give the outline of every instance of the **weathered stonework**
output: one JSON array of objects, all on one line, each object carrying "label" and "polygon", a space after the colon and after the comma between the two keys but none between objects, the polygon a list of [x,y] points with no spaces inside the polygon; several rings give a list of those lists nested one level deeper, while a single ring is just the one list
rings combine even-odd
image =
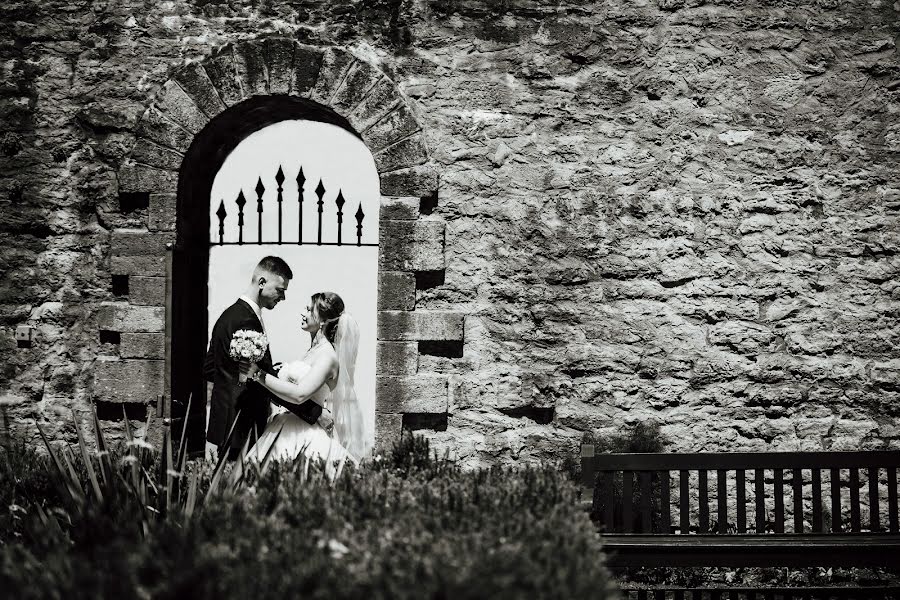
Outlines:
[{"label": "weathered stonework", "polygon": [[[72,440],[70,409],[86,420],[92,401],[145,402],[151,417],[164,374],[166,245],[175,234],[179,168],[192,140],[215,116],[255,94],[292,94],[320,102],[348,118],[372,152],[381,174],[381,242],[378,436],[382,447],[398,435],[405,411],[447,411],[447,431],[426,432],[438,449],[449,449],[466,464],[549,459],[575,452],[582,435],[618,432],[640,422],[659,421],[674,450],[846,449],[897,446],[900,436],[898,340],[900,209],[897,5],[867,2],[721,5],[678,2],[620,3],[387,3],[358,14],[328,2],[291,3],[274,0],[261,11],[230,3],[178,1],[150,7],[134,3],[83,10],[54,0],[16,3],[3,27],[2,144],[0,148],[0,333],[0,394],[9,399],[13,431],[34,438],[33,416],[55,437]],[[38,331],[32,348],[17,348],[11,332],[26,322]],[[550,424],[524,417],[529,409],[553,410]],[[128,295],[113,296],[113,278],[128,277]]]}]

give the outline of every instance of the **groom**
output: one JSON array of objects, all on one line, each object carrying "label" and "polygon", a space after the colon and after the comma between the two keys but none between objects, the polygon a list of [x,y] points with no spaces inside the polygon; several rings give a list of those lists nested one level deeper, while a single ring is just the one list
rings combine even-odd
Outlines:
[{"label": "groom", "polygon": [[[249,368],[230,357],[230,345],[234,333],[242,328],[266,333],[261,309],[272,309],[285,298],[285,293],[292,278],[292,271],[283,259],[273,256],[262,258],[254,270],[252,280],[245,292],[236,302],[224,311],[215,323],[204,365],[204,377],[213,384],[207,437],[207,441],[217,446],[219,455],[226,451],[230,460],[235,460],[248,437],[255,431],[257,435],[265,428],[269,414],[270,402],[280,403],[308,423],[316,423],[322,412],[321,406],[313,401],[307,401],[301,404],[286,403],[252,380],[242,385],[239,381],[239,373]],[[264,357],[258,364],[260,369],[274,375],[271,353],[267,347]],[[234,431],[229,446],[225,446],[229,432],[234,422]]]}]

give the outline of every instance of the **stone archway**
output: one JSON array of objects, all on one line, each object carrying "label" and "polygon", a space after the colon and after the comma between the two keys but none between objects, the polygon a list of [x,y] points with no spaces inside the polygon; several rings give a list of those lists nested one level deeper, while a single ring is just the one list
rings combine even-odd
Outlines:
[{"label": "stone archway", "polygon": [[[319,48],[299,44],[290,39],[272,38],[229,44],[201,60],[184,65],[165,83],[137,126],[134,149],[118,171],[120,194],[130,202],[147,205],[146,228],[112,231],[109,269],[128,301],[107,303],[101,308],[99,330],[120,337],[120,353],[117,359],[98,361],[94,396],[101,401],[148,404],[151,423],[169,417],[172,397],[182,406],[197,385],[186,383],[180,373],[203,367],[198,337],[174,346],[173,333],[184,325],[172,300],[174,288],[180,286],[174,254],[183,248],[195,274],[202,270],[202,257],[189,258],[197,247],[191,242],[190,203],[198,200],[188,181],[198,145],[224,158],[237,136],[222,129],[221,123],[236,122],[223,116],[238,114],[251,121],[258,116],[255,107],[276,105],[318,107],[326,117],[342,120],[370,148],[379,173],[381,189],[377,364],[377,437],[382,448],[399,434],[405,417],[447,415],[449,390],[447,375],[418,373],[418,355],[423,343],[442,342],[463,346],[463,316],[457,313],[415,310],[416,274],[440,272],[445,269],[445,222],[420,212],[420,199],[437,197],[437,170],[430,164],[421,128],[412,108],[394,83],[371,63],[337,47]],[[222,134],[231,141],[215,142]]]}]

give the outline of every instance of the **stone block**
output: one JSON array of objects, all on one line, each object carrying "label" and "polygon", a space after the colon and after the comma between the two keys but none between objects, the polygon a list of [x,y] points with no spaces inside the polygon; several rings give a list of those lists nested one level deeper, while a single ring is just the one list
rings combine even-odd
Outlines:
[{"label": "stone block", "polygon": [[98,328],[104,330],[125,333],[134,333],[147,332],[152,333],[164,331],[165,323],[165,308],[160,306],[136,306],[125,303],[103,303],[98,312]]},{"label": "stone block", "polygon": [[402,434],[402,414],[376,413],[375,424],[375,443],[374,454],[385,454],[390,452],[394,446],[399,441]]},{"label": "stone block", "polygon": [[169,80],[164,85],[155,103],[156,108],[165,116],[194,134],[198,133],[208,123],[209,118],[174,80]]},{"label": "stone block", "polygon": [[166,300],[166,282],[164,277],[154,277],[138,276],[134,275],[129,277],[129,290],[128,299],[132,304],[146,306],[157,306],[164,305]]},{"label": "stone block", "polygon": [[373,87],[368,91],[362,101],[347,115],[348,119],[357,131],[364,132],[398,106],[404,103],[403,98],[399,92],[395,83],[386,76],[377,81]]},{"label": "stone block", "polygon": [[115,275],[123,275],[166,276],[166,256],[112,256],[110,259],[110,274]]},{"label": "stone block", "polygon": [[136,141],[131,153],[131,158],[137,162],[165,170],[177,171],[181,166],[184,156],[179,152],[160,145],[145,138],[138,138]]},{"label": "stone block", "polygon": [[158,395],[164,393],[164,360],[99,360],[95,363],[94,380],[94,398],[98,401],[108,402],[152,404],[156,402]]},{"label": "stone block", "polygon": [[335,48],[329,48],[323,53],[321,65],[315,84],[309,93],[310,98],[323,104],[330,105],[331,98],[335,91],[342,81],[348,69],[356,59],[348,52]]},{"label": "stone block", "polygon": [[165,359],[165,333],[122,333],[120,342],[119,353],[121,358],[134,358]]},{"label": "stone block", "polygon": [[148,220],[148,230],[158,232],[174,232],[176,228],[177,216],[177,195],[172,193],[163,193],[157,194],[151,193],[149,197]]},{"label": "stone block", "polygon": [[141,120],[137,132],[137,136],[152,140],[158,144],[185,153],[193,140],[194,135],[181,126],[166,118],[154,106],[146,111]]},{"label": "stone block", "polygon": [[396,109],[392,111],[366,129],[362,135],[364,141],[371,151],[375,153],[400,140],[408,137],[420,130],[418,122],[408,107],[402,105]]},{"label": "stone block", "polygon": [[251,41],[235,45],[234,53],[235,63],[238,80],[241,86],[242,94],[245,99],[255,95],[268,95],[268,74],[263,52],[263,46],[261,42]]},{"label": "stone block", "polygon": [[415,277],[412,272],[380,271],[378,285],[378,310],[413,310],[415,306]]},{"label": "stone block", "polygon": [[423,197],[432,195],[437,192],[439,184],[438,171],[433,165],[423,165],[400,170],[387,173],[381,173],[380,177],[381,193],[386,196],[394,196]]},{"label": "stone block", "polygon": [[307,97],[317,81],[323,61],[323,52],[313,47],[299,45],[295,47],[290,88],[290,93],[293,95]]},{"label": "stone block", "polygon": [[376,384],[377,412],[384,413],[446,413],[448,408],[448,377],[441,375],[431,375],[427,376],[416,375],[414,376],[376,376]]},{"label": "stone block", "polygon": [[380,206],[380,218],[386,220],[414,220],[419,218],[420,198],[416,197],[394,197],[382,196]]},{"label": "stone block", "polygon": [[383,269],[401,271],[431,271],[445,269],[445,225],[444,221],[423,220],[381,220],[380,227],[379,265]]},{"label": "stone block", "polygon": [[292,39],[282,38],[268,38],[263,41],[265,59],[268,72],[269,94],[290,94],[295,45]]},{"label": "stone block", "polygon": [[441,341],[454,340],[458,341],[464,339],[464,314],[446,311],[378,311],[378,341]]},{"label": "stone block", "polygon": [[119,186],[119,191],[130,193],[134,192],[165,193],[177,194],[178,178],[178,173],[174,171],[164,170],[133,163],[126,163],[118,170],[117,175]]},{"label": "stone block", "polygon": [[378,341],[376,348],[376,374],[384,376],[397,376],[414,375],[418,370],[418,342]]},{"label": "stone block", "polygon": [[373,156],[380,174],[400,169],[412,167],[427,162],[428,158],[424,138],[420,133],[392,144],[377,152]]},{"label": "stone block", "polygon": [[162,233],[155,233],[141,230],[117,229],[110,234],[110,247],[111,255],[124,257],[133,256],[165,256],[167,251],[166,244],[174,241],[175,237],[173,233],[166,232]]},{"label": "stone block", "polygon": [[203,61],[205,71],[223,103],[229,107],[243,100],[240,84],[238,82],[232,46],[227,46]]},{"label": "stone block", "polygon": [[387,79],[380,71],[368,62],[356,60],[348,71],[346,76],[335,92],[331,101],[330,106],[339,113],[343,115],[349,115],[363,100],[372,87],[381,79]]},{"label": "stone block", "polygon": [[226,107],[220,97],[218,92],[206,72],[202,64],[192,61],[174,73],[174,78],[184,91],[207,116],[211,118],[224,111]]}]

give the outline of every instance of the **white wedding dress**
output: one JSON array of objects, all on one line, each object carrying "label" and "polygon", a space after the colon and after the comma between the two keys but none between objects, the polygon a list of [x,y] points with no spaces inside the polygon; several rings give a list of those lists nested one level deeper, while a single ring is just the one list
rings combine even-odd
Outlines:
[{"label": "white wedding dress", "polygon": [[[303,454],[313,460],[324,459],[330,471],[334,464],[344,460],[356,462],[338,441],[336,431],[331,435],[319,425],[308,423],[282,406],[273,404],[273,412],[265,429],[257,442],[249,452],[249,457],[259,462],[263,460],[271,448],[273,459],[292,460]],[[310,351],[303,360],[298,360],[285,364],[278,373],[279,379],[297,383],[310,371],[312,365],[304,361],[310,359],[314,353]],[[326,382],[308,398],[330,409],[331,391]]]}]

